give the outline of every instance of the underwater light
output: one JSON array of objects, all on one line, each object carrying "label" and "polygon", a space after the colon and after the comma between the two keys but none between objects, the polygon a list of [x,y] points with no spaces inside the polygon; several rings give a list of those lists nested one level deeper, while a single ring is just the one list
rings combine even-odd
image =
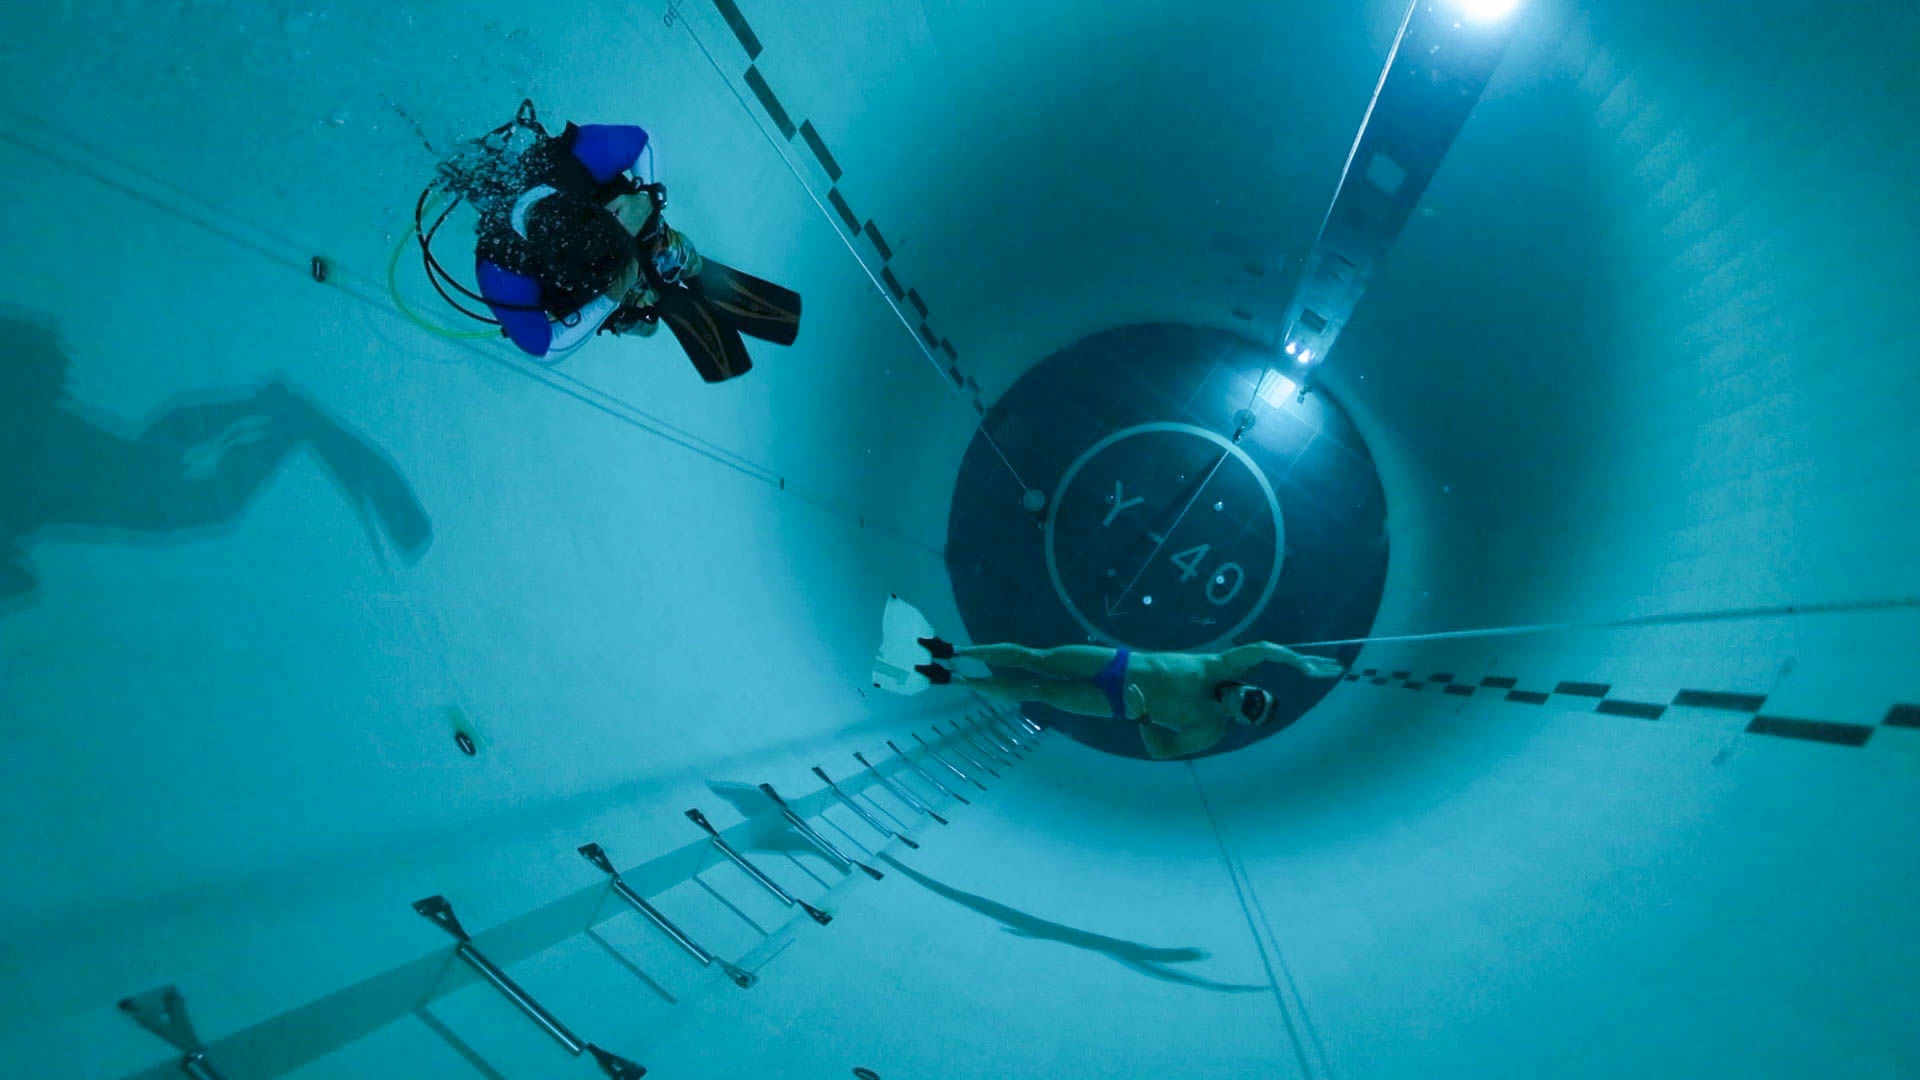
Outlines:
[{"label": "underwater light", "polygon": [[1453,0],[1454,5],[1470,18],[1481,21],[1491,21],[1503,18],[1512,12],[1518,5],[1518,0]]},{"label": "underwater light", "polygon": [[1288,342],[1285,348],[1286,355],[1295,355],[1298,351],[1298,342]]},{"label": "underwater light", "polygon": [[1314,353],[1310,350],[1303,350],[1298,357],[1298,361],[1303,364],[1310,362]]}]

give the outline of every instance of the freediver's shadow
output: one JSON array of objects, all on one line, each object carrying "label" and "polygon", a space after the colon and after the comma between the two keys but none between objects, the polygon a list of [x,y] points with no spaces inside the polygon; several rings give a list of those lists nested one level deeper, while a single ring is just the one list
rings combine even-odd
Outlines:
[{"label": "freediver's shadow", "polygon": [[67,394],[68,359],[50,328],[8,312],[0,315],[0,520],[0,614],[26,604],[37,584],[27,557],[28,546],[49,538],[141,543],[183,543],[227,532],[292,453],[310,450],[362,519],[378,552],[381,533],[406,563],[417,561],[432,543],[432,523],[402,473],[380,448],[326,411],[299,387],[277,378],[251,391],[201,394],[172,401],[138,427],[75,402]]},{"label": "freediver's shadow", "polygon": [[1266,991],[1268,986],[1226,983],[1172,969],[1166,965],[1207,959],[1208,951],[1192,947],[1160,948],[1098,934],[1044,919],[989,899],[960,890],[913,869],[884,851],[878,856],[900,873],[935,894],[1001,923],[1004,932],[1025,938],[1053,941],[1105,955],[1135,972],[1156,979],[1223,993],[1249,993]]},{"label": "freediver's shadow", "polygon": [[[1211,955],[1205,950],[1190,947],[1160,948],[1085,931],[1034,916],[1004,904],[949,886],[920,872],[882,851],[876,856],[927,890],[1000,923],[1004,932],[1036,940],[1048,940],[1107,955],[1125,967],[1152,978],[1224,993],[1248,993],[1268,990],[1266,985],[1224,983],[1172,969],[1165,965],[1203,960]],[[707,787],[745,818],[776,811],[775,804],[755,786],[734,782],[708,780]],[[753,850],[786,854],[815,853],[811,845],[789,829],[778,832],[776,840],[755,842]],[[806,871],[824,886],[829,884]]]}]

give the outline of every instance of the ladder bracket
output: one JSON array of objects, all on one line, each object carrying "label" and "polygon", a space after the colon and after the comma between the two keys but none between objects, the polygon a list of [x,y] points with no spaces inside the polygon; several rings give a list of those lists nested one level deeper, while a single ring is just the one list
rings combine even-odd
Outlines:
[{"label": "ladder bracket", "polygon": [[123,999],[117,1005],[136,1022],[184,1053],[193,1054],[203,1049],[203,1045],[192,1027],[187,1014],[183,997],[175,986],[169,985]]},{"label": "ladder bracket", "polygon": [[619,875],[602,847],[596,843],[590,843],[577,848],[578,852],[595,866],[611,877],[618,879]]},{"label": "ladder bracket", "polygon": [[594,1057],[601,1068],[611,1080],[638,1080],[646,1075],[646,1069],[640,1065],[589,1042],[587,1049]]},{"label": "ladder bracket", "polygon": [[436,895],[414,902],[412,906],[416,912],[447,932],[462,944],[471,944],[471,938],[458,921],[449,903],[444,896]]}]

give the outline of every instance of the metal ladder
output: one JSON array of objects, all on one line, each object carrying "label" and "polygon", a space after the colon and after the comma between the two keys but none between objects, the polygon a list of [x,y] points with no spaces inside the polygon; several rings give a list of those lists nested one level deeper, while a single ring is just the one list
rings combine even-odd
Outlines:
[{"label": "metal ladder", "polygon": [[[884,840],[918,850],[920,844],[909,835],[921,817],[943,826],[951,823],[938,809],[943,804],[972,805],[962,788],[988,791],[986,778],[997,779],[1028,756],[1048,732],[1016,710],[991,707],[944,732],[932,724],[933,742],[911,732],[918,756],[888,739],[893,757],[875,765],[862,751],[852,755],[861,768],[837,781],[818,764],[811,769],[824,787],[790,801],[766,782],[758,785],[771,810],[724,831],[715,827],[697,806],[684,811],[690,823],[706,834],[690,862],[685,848],[622,872],[601,844],[579,845],[577,852],[606,877],[606,889],[582,893],[593,905],[583,927],[551,935],[544,948],[582,933],[613,949],[592,930],[603,918],[609,892],[655,927],[700,967],[716,969],[743,991],[757,984],[756,968],[783,949],[799,920],[793,919],[767,932],[760,945],[733,962],[713,953],[658,909],[632,878],[661,890],[723,861],[738,867],[752,882],[786,908],[826,927],[834,916],[785,889],[739,849],[768,828],[789,830],[843,873],[881,880],[885,874],[834,844],[807,820],[835,804],[847,809]],[[403,980],[369,979],[345,993],[365,992],[367,1007],[398,1019],[477,980],[490,984],[569,1056],[590,1055],[611,1080],[636,1080],[647,1072],[643,1066],[576,1034],[495,963],[459,921],[448,898],[436,895],[413,902],[411,908],[454,939],[453,955],[473,974],[468,980],[443,978],[424,1003],[417,998],[373,1000],[381,987]],[[224,1080],[216,1065],[223,1041],[207,1043],[192,1028],[183,994],[171,984],[120,1000],[121,1012],[177,1049],[179,1071],[198,1080]],[[365,1007],[359,1024],[336,1033],[310,1028],[324,1022],[310,1017],[301,1042],[336,1050],[364,1036]],[[232,1040],[268,1028],[286,1029],[299,1009],[229,1036]],[[883,789],[897,801],[905,822],[872,796]],[[444,952],[415,963],[444,965]]]}]

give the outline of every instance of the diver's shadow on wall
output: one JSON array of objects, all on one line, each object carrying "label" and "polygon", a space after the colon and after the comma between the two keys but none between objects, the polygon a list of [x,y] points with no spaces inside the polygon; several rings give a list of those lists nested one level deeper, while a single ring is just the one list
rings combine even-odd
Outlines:
[{"label": "diver's shadow on wall", "polygon": [[[818,858],[821,852],[791,829],[783,829],[769,836],[758,836],[749,847],[751,851],[780,855],[823,889],[832,888],[833,882],[819,873],[800,857]],[[738,782],[708,780],[707,788],[724,800],[744,819],[777,812],[777,806],[757,786]]]},{"label": "diver's shadow on wall", "polygon": [[310,451],[365,524],[378,553],[382,537],[407,564],[418,560],[432,543],[432,523],[403,475],[383,451],[283,378],[248,391],[200,394],[173,400],[138,426],[88,408],[66,396],[67,359],[51,329],[10,315],[0,315],[0,614],[26,604],[37,585],[26,552],[31,543],[54,538],[138,544],[188,542],[227,532],[292,454]]},{"label": "diver's shadow on wall", "polygon": [[1191,947],[1160,948],[1089,932],[1043,919],[998,902],[954,888],[924,874],[884,852],[878,856],[903,875],[937,895],[1001,923],[1004,932],[1026,938],[1052,941],[1105,955],[1132,971],[1156,979],[1223,993],[1263,992],[1267,986],[1220,982],[1173,969],[1167,965],[1202,960],[1211,955],[1205,950]]}]

